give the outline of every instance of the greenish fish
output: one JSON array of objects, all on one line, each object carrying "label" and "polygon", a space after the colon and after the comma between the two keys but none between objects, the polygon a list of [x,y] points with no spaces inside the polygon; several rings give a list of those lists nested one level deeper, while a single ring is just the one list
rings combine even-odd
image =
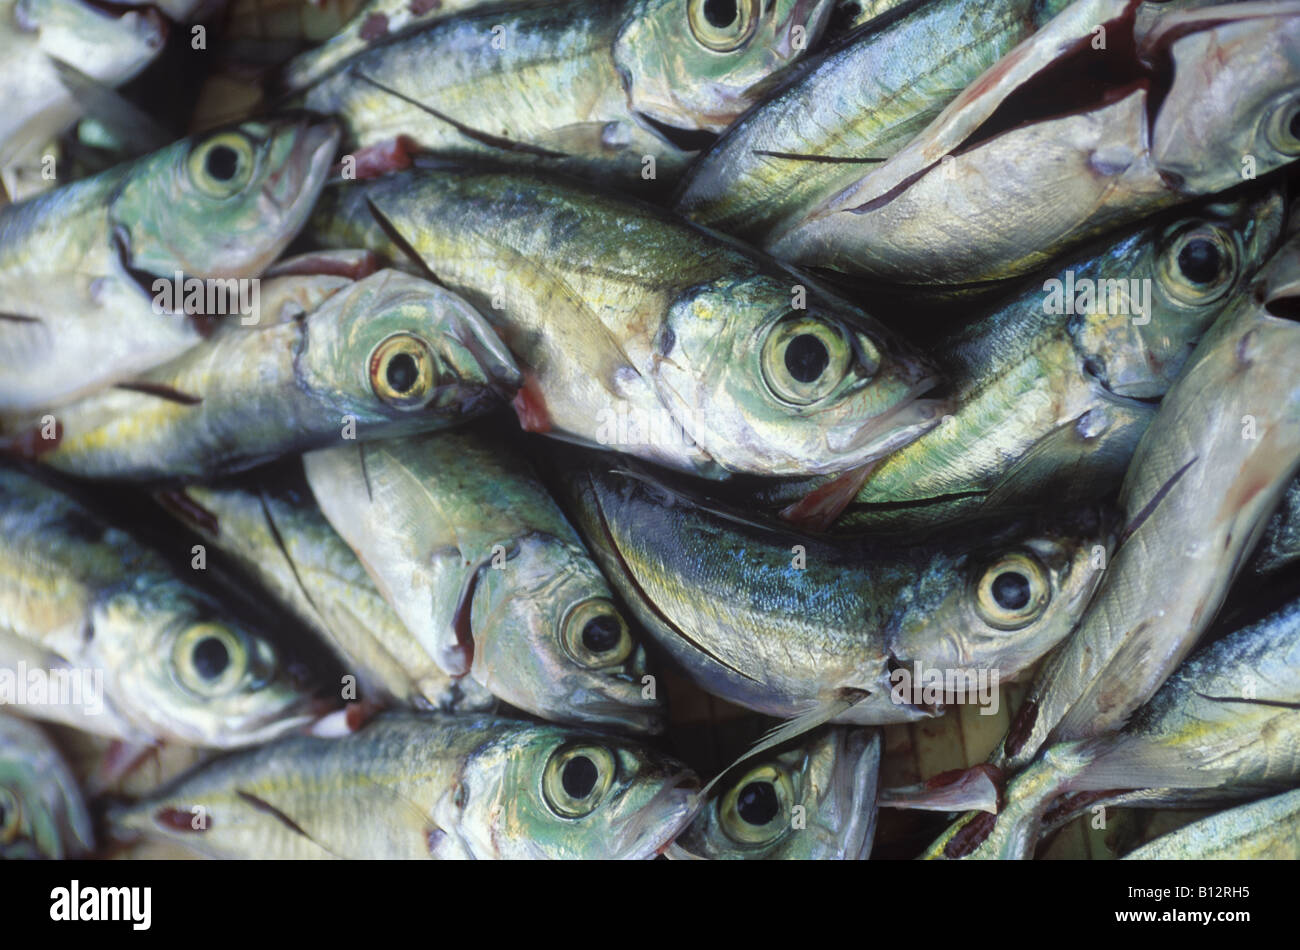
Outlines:
[{"label": "greenish fish", "polygon": [[194,346],[211,327],[204,315],[185,312],[162,294],[177,279],[222,280],[256,279],[298,232],[314,204],[335,151],[338,132],[331,123],[295,118],[248,122],[181,141],[148,156],[0,210],[0,411],[29,410],[50,406],[145,371]]},{"label": "greenish fish", "polygon": [[613,602],[607,584],[563,514],[520,457],[477,435],[441,432],[435,435],[340,446],[307,454],[304,459],[305,473],[323,513],[359,556],[381,593],[427,652],[452,676],[467,676],[512,705],[549,720],[606,725],[655,733],[663,728],[664,706],[648,668],[645,653]]},{"label": "greenish fish", "polygon": [[78,0],[3,0],[0,4],[0,62],[6,64],[0,87],[6,107],[0,115],[0,169],[7,169],[16,162],[36,158],[41,148],[72,125],[82,114],[82,107],[62,80],[59,66],[75,68],[78,73],[110,88],[130,80],[161,52],[167,33],[166,22],[151,8],[130,9],[110,8]]},{"label": "greenish fish", "polygon": [[819,38],[832,5],[830,0],[617,0],[581,4],[562,1],[479,10],[436,21],[358,52],[306,91],[303,101],[312,111],[339,116],[350,146],[368,147],[406,137],[422,148],[463,159],[489,154],[512,162],[533,163],[640,187],[681,172],[705,141],[756,102],[766,84]]},{"label": "greenish fish", "polygon": [[319,46],[301,53],[285,66],[281,84],[289,91],[304,89],[328,75],[352,56],[380,43],[391,42],[392,38],[412,31],[421,25],[484,8],[498,8],[533,3],[537,0],[368,0],[359,6],[342,28]]},{"label": "greenish fish", "polygon": [[[884,163],[868,168],[855,182],[804,213],[764,243],[773,253],[794,263],[820,266],[902,285],[978,286],[1031,272],[1064,251],[1099,234],[1201,196],[1212,195],[1290,164],[1300,155],[1300,7],[1294,0],[1218,5],[1200,10],[1175,10],[1158,17],[1141,37],[1135,31],[1137,0],[1078,0],[971,83],[926,129]],[[1103,95],[1076,100],[1092,83],[1063,87],[1059,76],[1103,70]]]},{"label": "greenish fish", "polygon": [[[1081,813],[1119,803],[1131,803],[1146,807],[1188,807],[1188,803],[1229,802],[1292,787],[1300,780],[1300,602],[1294,602],[1265,620],[1230,634],[1184,664],[1120,732],[1050,746],[1006,787],[1005,805],[997,815],[969,814],[950,827],[928,850],[926,857],[1030,858],[1044,825],[1059,824]],[[1139,798],[1122,793],[1133,789],[1150,791]]]},{"label": "greenish fish", "polygon": [[11,715],[0,713],[0,859],[57,859],[81,857],[93,850],[94,841],[91,823],[77,783],[56,748],[37,726]]},{"label": "greenish fish", "polygon": [[[1176,220],[1145,227],[1021,292],[935,343],[936,361],[951,384],[955,408],[939,426],[873,466],[833,529],[838,532],[909,531],[951,521],[994,516],[1009,509],[1047,502],[1086,501],[1117,490],[1138,442],[1201,336],[1250,284],[1278,246],[1284,219],[1281,193],[1271,192],[1254,198],[1209,205]],[[834,486],[822,490],[834,500]],[[768,493],[787,497],[791,489]]]},{"label": "greenish fish", "polygon": [[932,697],[920,689],[927,668],[946,677],[960,672],[964,694],[956,702],[996,701],[996,688],[982,699],[975,692],[1025,669],[1072,631],[1101,577],[1093,562],[1104,560],[1109,533],[1095,512],[1081,512],[1077,523],[1044,530],[1023,522],[980,533],[904,547],[860,542],[832,544],[752,524],[730,513],[708,510],[650,480],[594,465],[567,478],[579,527],[606,574],[645,628],[699,687],[740,706],[801,723],[823,721],[870,724],[913,721],[942,713],[950,691],[947,685]]},{"label": "greenish fish", "polygon": [[[677,209],[694,220],[761,245],[774,233],[781,233],[809,208],[815,207],[856,182],[865,171],[889,158],[922,131],[956,95],[1035,29],[1044,0],[1001,0],[984,4],[969,0],[932,0],[928,3],[903,5],[902,16],[890,16],[809,59],[776,93],[737,121],[687,172],[677,193]],[[869,4],[864,16],[878,12]]]},{"label": "greenish fish", "polygon": [[[35,438],[33,452],[46,465],[81,476],[144,479],[175,477],[196,478],[247,468],[279,455],[351,439],[364,439],[451,426],[503,404],[520,380],[512,359],[487,323],[463,299],[429,282],[387,268],[335,291],[307,315],[283,319],[296,311],[286,306],[245,328],[234,317],[211,338],[144,374],[53,410],[59,437],[47,443]],[[5,422],[6,432],[41,431],[42,418],[34,416]],[[286,276],[277,280],[297,283],[318,278]]]},{"label": "greenish fish", "polygon": [[920,398],[938,383],[928,365],[870,317],[782,266],[647,204],[597,194],[561,179],[441,164],[329,192],[312,223],[312,235],[330,247],[364,247],[436,275],[439,281],[474,304],[493,323],[526,377],[515,406],[524,428],[560,438],[631,453],[666,466],[716,477],[730,473],[806,475],[845,471],[899,447],[937,423],[944,403]]},{"label": "greenish fish", "polygon": [[869,856],[875,831],[877,783],[882,742],[877,730],[829,727],[797,747],[770,756],[755,764],[746,763],[747,769],[714,793],[694,820],[666,852],[670,858],[777,860],[865,860]]},{"label": "greenish fish", "polygon": [[335,651],[359,685],[358,699],[448,711],[488,709],[496,699],[470,678],[452,678],[442,671],[384,600],[356,556],[323,516],[295,463],[293,471],[279,471],[213,485],[194,485],[159,495],[160,503],[216,547],[232,555],[243,569]]},{"label": "greenish fish", "polygon": [[1300,788],[1289,792],[1215,814],[1155,840],[1125,855],[1125,860],[1300,860]]},{"label": "greenish fish", "polygon": [[142,800],[109,815],[116,836],[142,835],[173,841],[208,857],[287,859],[500,859],[653,858],[690,817],[697,779],[685,766],[634,741],[569,728],[486,717],[395,713],[379,716],[358,732],[339,738],[293,737],[204,764]]},{"label": "greenish fish", "polygon": [[228,747],[261,742],[311,722],[323,711],[315,672],[276,641],[253,630],[219,600],[179,574],[157,553],[99,518],[86,506],[22,473],[0,468],[0,688],[15,697],[15,709],[27,716],[58,721],[89,732],[138,743],[166,740],[197,746]]},{"label": "greenish fish", "polygon": [[[1005,770],[1023,767],[1043,745],[1100,734],[1116,728],[1160,686],[1215,617],[1230,586],[1300,467],[1300,384],[1293,370],[1300,362],[1300,324],[1282,315],[1300,294],[1300,280],[1284,280],[1300,252],[1300,241],[1294,240],[1277,253],[1251,287],[1237,297],[1202,340],[1139,443],[1120,492],[1120,504],[1129,521],[1092,606],[1072,639],[1042,667],[993,761]],[[1160,565],[1161,583],[1151,583],[1153,565]]]}]

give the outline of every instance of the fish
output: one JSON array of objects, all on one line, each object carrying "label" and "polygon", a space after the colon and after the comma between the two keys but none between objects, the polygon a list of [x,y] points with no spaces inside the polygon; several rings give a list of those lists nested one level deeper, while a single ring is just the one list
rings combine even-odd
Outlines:
[{"label": "fish", "polygon": [[1247,860],[1300,860],[1300,788],[1285,793],[1221,812],[1193,823],[1144,845],[1124,856],[1125,860]]},{"label": "fish", "polygon": [[[1220,317],[1198,345],[1138,445],[1120,490],[1120,506],[1129,520],[1094,601],[1075,635],[1044,664],[992,762],[1008,772],[1024,767],[1042,746],[1112,731],[1155,692],[1207,628],[1300,466],[1300,386],[1290,369],[1300,361],[1300,325],[1281,314],[1300,292],[1300,286],[1276,285],[1276,274],[1285,272],[1300,249],[1300,241],[1291,240]],[[1161,584],[1151,583],[1153,565],[1159,565]]]},{"label": "fish", "polygon": [[[989,517],[1047,502],[1082,502],[1106,496],[1119,487],[1138,442],[1203,333],[1251,284],[1280,243],[1284,214],[1282,193],[1272,190],[1255,197],[1207,205],[1188,215],[1144,227],[1064,267],[938,340],[932,348],[941,371],[949,381],[955,408],[938,426],[874,466],[830,529],[836,533],[907,532]],[[808,486],[767,490],[773,501],[808,492]]]},{"label": "fish", "polygon": [[882,744],[878,730],[829,726],[802,744],[757,763],[713,793],[706,805],[666,851],[669,858],[772,860],[866,860],[870,854],[875,828],[877,782]]},{"label": "fish", "polygon": [[1277,510],[1270,519],[1258,546],[1251,558],[1248,572],[1259,577],[1268,577],[1300,560],[1300,478],[1289,485]]},{"label": "fish", "polygon": [[[22,162],[40,160],[40,150],[83,115],[83,106],[62,79],[59,66],[75,68],[79,74],[110,89],[133,78],[160,54],[168,35],[167,21],[151,8],[126,9],[105,7],[80,0],[5,0],[0,5],[0,60],[6,64],[0,91],[7,106],[0,118],[0,170]],[[6,190],[13,197],[10,179],[5,179]],[[57,165],[48,171],[58,174]]]},{"label": "fish", "polygon": [[663,848],[689,817],[698,781],[686,766],[633,740],[557,726],[492,717],[391,712],[377,717],[357,732],[340,738],[292,737],[203,765],[142,799],[110,811],[109,826],[118,838],[140,835],[175,842],[208,857],[276,859],[501,859],[650,858]]},{"label": "fish", "polygon": [[[1283,168],[1300,156],[1300,143],[1291,130],[1300,102],[1300,4],[1286,0],[1167,12],[1139,36],[1135,31],[1138,0],[1077,0],[969,85],[928,127],[882,164],[868,167],[854,183],[804,213],[765,242],[766,249],[791,263],[837,270],[892,284],[982,288],[1033,271],[1060,253],[1112,229]],[[1072,79],[1066,92],[1060,77]]]},{"label": "fish", "polygon": [[665,709],[645,653],[580,539],[522,457],[478,433],[448,432],[317,450],[303,456],[305,476],[324,515],[356,553],[380,592],[424,649],[451,676],[466,676],[513,706],[548,720],[580,724],[599,724],[637,732],[661,732]]},{"label": "fish", "polygon": [[736,705],[798,724],[828,720],[836,723],[885,724],[932,718],[944,711],[947,689],[932,698],[919,689],[927,670],[961,672],[965,694],[956,701],[974,703],[980,676],[996,684],[1024,670],[1071,631],[1101,578],[1092,565],[1108,551],[1110,529],[1101,512],[1086,511],[1056,527],[1039,530],[1024,520],[982,533],[906,546],[859,541],[836,544],[766,527],[733,512],[706,508],[648,476],[594,462],[566,476],[565,489],[577,525],[604,572],[638,620],[695,685]]},{"label": "fish", "polygon": [[243,569],[334,650],[359,685],[357,700],[455,712],[490,710],[497,700],[469,677],[453,678],[442,671],[384,600],[353,551],[327,521],[306,484],[298,462],[269,473],[155,493],[161,505],[210,543],[233,556]]},{"label": "fish", "polygon": [[[202,478],[242,470],[283,454],[341,442],[449,427],[501,406],[521,382],[513,359],[478,312],[456,295],[425,280],[385,268],[332,293],[310,313],[274,323],[255,314],[233,320],[211,338],[145,374],[37,416],[19,417],[2,424],[7,433],[37,432],[51,416],[59,428],[53,446],[32,438],[40,463],[82,477],[129,479]],[[315,276],[277,278],[293,284],[315,281]],[[290,292],[271,287],[273,298]]]},{"label": "fish", "polygon": [[[346,146],[364,149],[405,136],[418,148],[464,159],[485,155],[520,164],[541,165],[642,190],[679,174],[701,146],[756,101],[765,85],[819,38],[833,4],[829,0],[625,0],[577,5],[563,1],[472,10],[394,35],[356,53],[305,91],[301,100],[310,111],[337,116],[346,130]],[[371,14],[366,20],[378,33],[382,21]]]},{"label": "fish", "polygon": [[24,472],[0,467],[0,690],[20,714],[141,745],[162,741],[221,748],[258,743],[311,723],[330,707],[323,669],[282,637],[256,629],[236,612],[229,598],[204,590],[169,564],[162,553],[137,541],[83,503]]},{"label": "fish", "polygon": [[770,236],[787,230],[807,209],[818,206],[861,178],[864,172],[885,161],[922,131],[957,94],[1035,30],[1043,0],[1005,0],[976,4],[967,0],[933,0],[925,3],[894,3],[886,15],[861,21],[872,23],[807,60],[763,103],[736,121],[685,173],[675,196],[675,207],[687,217],[763,247]]},{"label": "fish", "polygon": [[300,53],[285,65],[280,85],[287,91],[298,91],[314,84],[331,73],[350,58],[378,43],[412,31],[422,25],[482,8],[494,8],[531,3],[536,0],[369,0],[360,5],[342,27],[318,46]]},{"label": "fish", "polygon": [[[1189,803],[1237,801],[1295,786],[1300,774],[1300,603],[1294,602],[1259,622],[1236,631],[1206,648],[1178,669],[1120,731],[1051,745],[1007,785],[1005,807],[995,816],[981,813],[960,818],[925,852],[927,857],[1030,858],[1044,824],[1062,824],[1079,813],[1129,801],[1145,807],[1187,807]],[[1126,790],[1148,790],[1145,796],[1123,795]]]},{"label": "fish", "polygon": [[213,327],[208,316],[165,307],[165,292],[177,280],[257,280],[303,225],[325,180],[339,132],[329,121],[287,117],[227,127],[180,141],[142,158],[0,209],[0,413],[45,408],[149,370],[197,344]]},{"label": "fish", "polygon": [[557,176],[440,164],[435,168],[417,168],[327,192],[309,228],[309,237],[325,247],[362,247],[427,273],[477,306],[497,330],[526,378],[514,405],[524,428],[576,443],[630,453],[661,465],[719,480],[732,472],[771,476],[833,473],[857,467],[910,441],[937,422],[946,402],[925,397],[940,381],[925,361],[877,322],[800,274],[649,205],[592,191]]},{"label": "fish", "polygon": [[77,783],[62,756],[39,727],[16,716],[0,712],[0,859],[59,859],[84,857],[94,850],[94,836],[91,821]]}]

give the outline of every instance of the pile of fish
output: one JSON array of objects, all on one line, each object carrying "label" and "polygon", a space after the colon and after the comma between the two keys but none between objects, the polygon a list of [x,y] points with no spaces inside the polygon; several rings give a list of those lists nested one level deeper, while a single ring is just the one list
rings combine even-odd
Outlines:
[{"label": "pile of fish", "polygon": [[[0,0],[0,183],[0,771],[0,856],[26,857],[863,859],[1052,857],[1067,826],[1093,836],[1088,852],[1134,857],[1300,857],[1300,215],[1300,1],[1165,0],[372,0],[327,24],[292,0],[273,19],[240,3],[99,4],[88,0]],[[1153,833],[1132,823],[1164,808],[1182,816]]]}]

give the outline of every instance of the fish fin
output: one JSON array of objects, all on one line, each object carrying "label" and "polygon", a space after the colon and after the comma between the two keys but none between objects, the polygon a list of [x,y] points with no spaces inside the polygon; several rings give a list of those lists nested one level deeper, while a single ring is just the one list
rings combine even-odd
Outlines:
[{"label": "fish fin", "polygon": [[144,381],[132,381],[114,384],[114,388],[153,396],[182,405],[189,406],[202,404],[202,397],[194,396],[180,391],[169,385]]},{"label": "fish fin", "polygon": [[[1128,739],[1122,734],[1111,734],[1098,744],[1098,754],[1082,773],[1070,781],[1071,791],[1091,791],[1160,788],[1194,789],[1219,787],[1233,781],[1232,770],[1207,767],[1207,757],[1212,758],[1215,752],[1209,749],[1198,749],[1195,759],[1184,750],[1170,747],[1154,747],[1138,739]],[[1223,749],[1224,755],[1232,750]]]},{"label": "fish fin", "polygon": [[879,463],[878,459],[847,471],[811,491],[800,500],[788,506],[779,513],[782,519],[802,529],[816,531],[826,531],[853,500]]},{"label": "fish fin", "polygon": [[416,268],[423,277],[440,286],[447,286],[432,269],[428,263],[407,239],[383,210],[379,208],[371,198],[367,196],[365,202],[371,216],[384,234]]},{"label": "fish fin", "polygon": [[750,153],[757,156],[812,163],[829,164],[879,164],[888,160],[884,158],[878,158],[851,156],[829,156],[792,152],[788,152],[760,149],[753,149]]},{"label": "fish fin", "polygon": [[468,138],[481,144],[504,151],[524,153],[550,159],[569,158],[567,154],[516,141],[479,130],[459,121],[420,101],[378,81],[362,72],[354,70],[352,74],[362,81],[413,106],[431,116],[449,125]]},{"label": "fish fin", "polygon": [[950,812],[957,811],[979,811],[995,814],[999,811],[1005,781],[1002,770],[985,762],[970,768],[953,770],[938,774],[917,785],[882,790],[879,801],[882,807]]},{"label": "fish fin", "polygon": [[871,691],[848,687],[839,690],[836,696],[815,706],[807,711],[776,725],[766,733],[752,746],[719,772],[698,794],[699,801],[705,800],[713,786],[736,766],[821,726],[841,715],[871,695]]},{"label": "fish fin", "polygon": [[120,142],[130,143],[133,157],[156,151],[170,144],[175,138],[148,114],[112,88],[83,73],[74,66],[60,59],[48,57],[60,82],[76,102],[84,115],[90,116],[110,130]]},{"label": "fish fin", "polygon": [[1119,535],[1119,544],[1121,545],[1136,532],[1149,517],[1153,514],[1160,504],[1181,478],[1198,460],[1200,456],[1196,456],[1186,463],[1165,481],[1148,502],[1130,520]]}]

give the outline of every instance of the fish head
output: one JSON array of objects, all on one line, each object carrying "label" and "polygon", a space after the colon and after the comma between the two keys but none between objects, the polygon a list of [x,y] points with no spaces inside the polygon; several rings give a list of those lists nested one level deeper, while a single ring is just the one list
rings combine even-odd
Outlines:
[{"label": "fish head", "polygon": [[295,362],[300,385],[359,419],[407,419],[441,417],[453,422],[500,404],[501,393],[512,391],[521,380],[515,362],[481,315],[460,297],[433,284],[393,270],[382,270],[332,295],[307,321],[307,343]]},{"label": "fish head", "polygon": [[727,859],[794,860],[828,859],[866,859],[872,843],[881,740],[875,730],[834,727],[822,731],[817,737],[750,767],[711,799],[673,845],[669,853],[712,860]]},{"label": "fish head", "polygon": [[664,849],[690,818],[699,786],[697,776],[681,763],[629,739],[549,726],[512,730],[494,743],[478,748],[464,768],[465,812],[461,824],[487,839],[482,851],[503,858],[564,858],[647,859]]},{"label": "fish head", "polygon": [[82,855],[93,849],[93,834],[81,795],[66,768],[35,725],[5,714],[0,722],[0,859],[58,859]]},{"label": "fish head", "polygon": [[168,31],[166,20],[152,7],[132,9],[112,7],[76,0],[18,0],[13,6],[13,22],[21,32],[36,34],[39,47],[47,55],[59,61],[73,65],[80,73],[95,79],[122,81],[124,73],[132,74],[159,53],[165,44]]},{"label": "fish head", "polygon": [[1082,616],[1102,578],[1107,559],[1114,545],[1115,519],[1111,513],[1088,509],[1061,516],[1058,524],[1041,527],[1018,526],[975,548],[950,558],[946,553],[930,564],[919,583],[917,596],[902,609],[891,648],[896,660],[917,662],[928,668],[978,674],[987,670],[992,689],[1030,666],[1071,633]]},{"label": "fish head", "polygon": [[95,608],[93,635],[113,679],[112,692],[124,715],[152,736],[201,747],[235,747],[263,742],[313,721],[325,711],[318,684],[300,661],[267,638],[236,621],[223,618],[214,605],[194,596],[151,590],[146,579],[141,579],[129,590],[116,593]]},{"label": "fish head", "polygon": [[1300,157],[1300,14],[1300,6],[1292,0],[1276,0],[1270,3],[1245,3],[1176,12],[1166,16],[1144,40],[1144,59],[1167,57],[1173,65],[1173,83],[1158,112],[1151,133],[1151,151],[1161,175],[1176,188],[1189,194],[1213,193],[1287,165]]},{"label": "fish head", "polygon": [[470,608],[470,631],[473,638],[473,677],[509,703],[549,720],[610,726],[629,731],[660,732],[664,724],[664,703],[653,688],[647,690],[648,666],[644,647],[613,600],[608,585],[585,550],[576,544],[538,533],[516,540],[498,567],[484,567],[477,573]]},{"label": "fish head", "polygon": [[305,222],[324,183],[340,134],[330,121],[302,117],[247,121],[179,141],[132,164],[110,205],[110,223],[125,265],[135,271],[171,279],[176,272],[195,278],[257,278],[296,235]]},{"label": "fish head", "polygon": [[1285,219],[1285,202],[1280,191],[1272,190],[1250,198],[1207,204],[1170,223],[1137,232],[1112,249],[1097,266],[1095,301],[1089,312],[1072,318],[1069,330],[1088,370],[1108,392],[1124,398],[1149,399],[1163,397],[1204,333],[1235,298],[1249,285],[1280,241]]},{"label": "fish head", "polygon": [[653,367],[660,395],[690,440],[728,471],[747,474],[800,476],[838,473],[861,465],[915,440],[939,422],[945,404],[920,397],[938,382],[929,366],[860,311],[819,297],[810,287],[786,285],[772,275],[753,275],[739,278],[724,278],[691,288],[673,303],[657,336]]},{"label": "fish head", "polygon": [[645,0],[637,5],[619,35],[614,53],[633,111],[665,125],[684,130],[721,132],[760,98],[774,76],[801,57],[821,36],[834,6],[833,0]]}]

